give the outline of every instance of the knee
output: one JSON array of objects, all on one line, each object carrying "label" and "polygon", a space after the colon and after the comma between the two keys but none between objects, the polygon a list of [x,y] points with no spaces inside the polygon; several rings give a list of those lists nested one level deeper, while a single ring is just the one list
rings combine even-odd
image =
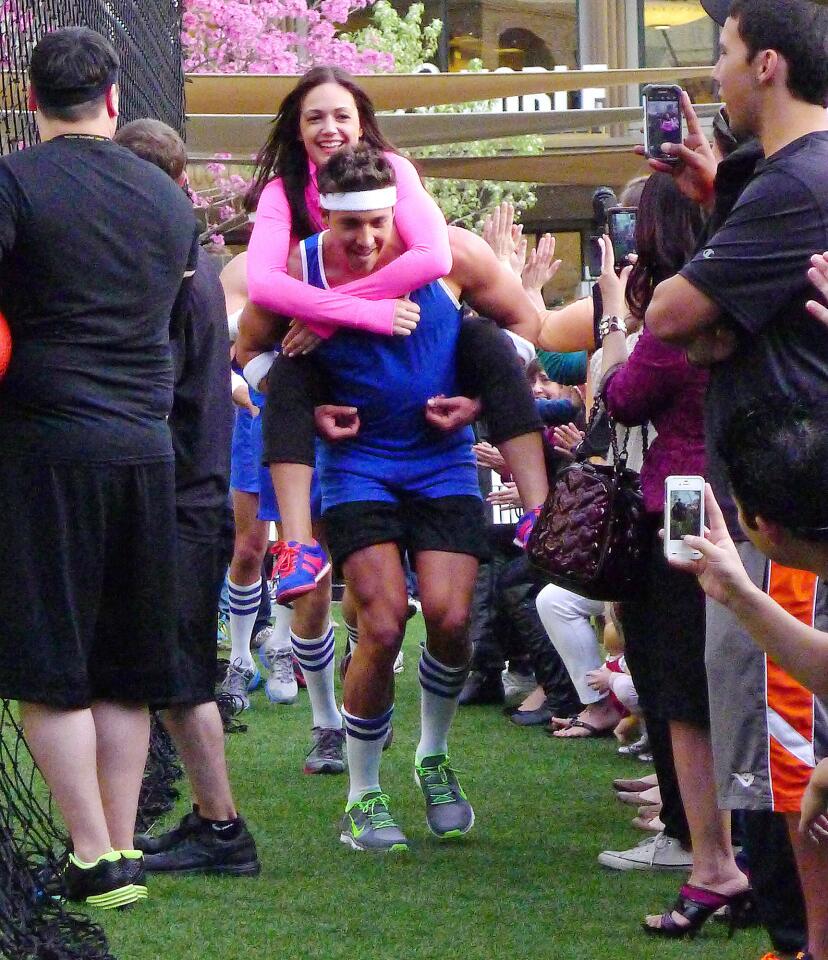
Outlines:
[{"label": "knee", "polygon": [[426,624],[429,637],[438,640],[444,645],[451,645],[459,649],[468,644],[469,620],[469,610],[462,606],[449,604],[446,608],[431,612],[426,617]]},{"label": "knee", "polygon": [[245,533],[237,537],[234,546],[233,565],[242,569],[248,570],[252,573],[260,569],[267,546],[267,541],[257,534]]},{"label": "knee", "polygon": [[405,628],[405,610],[398,610],[390,607],[378,608],[369,606],[360,609],[358,617],[359,627],[359,649],[371,650],[375,656],[393,661],[400,649]]}]

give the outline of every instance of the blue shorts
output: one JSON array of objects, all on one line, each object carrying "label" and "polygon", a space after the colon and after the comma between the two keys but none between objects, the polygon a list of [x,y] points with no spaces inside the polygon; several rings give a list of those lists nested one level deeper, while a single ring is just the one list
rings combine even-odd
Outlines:
[{"label": "blue shorts", "polygon": [[430,499],[450,497],[472,497],[480,499],[480,489],[476,465],[469,448],[464,445],[452,450],[424,456],[418,450],[409,457],[402,456],[393,458],[380,456],[361,451],[358,456],[349,455],[346,462],[338,456],[330,457],[328,449],[323,452],[320,470],[323,492],[323,511],[342,504],[365,501],[395,503],[412,497]]},{"label": "blue shorts", "polygon": [[[265,521],[279,523],[280,515],[269,471],[262,463],[262,416],[253,417],[247,410],[239,408],[236,412],[231,451],[231,475],[230,486],[234,490],[257,495],[259,499],[258,519]],[[322,495],[316,470],[313,476],[311,491],[311,515],[314,520],[320,519],[322,511]],[[251,389],[251,397],[256,404],[264,404],[266,398]]]}]

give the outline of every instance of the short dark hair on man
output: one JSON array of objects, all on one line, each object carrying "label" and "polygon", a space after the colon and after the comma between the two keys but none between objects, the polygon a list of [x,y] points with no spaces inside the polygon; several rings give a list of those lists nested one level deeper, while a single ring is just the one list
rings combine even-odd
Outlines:
[{"label": "short dark hair on man", "polygon": [[162,169],[173,179],[178,181],[183,174],[187,161],[186,147],[183,140],[175,130],[161,121],[148,118],[133,121],[122,127],[114,136],[114,141],[149,162]]},{"label": "short dark hair on man", "polygon": [[753,527],[756,516],[777,523],[803,540],[828,540],[828,408],[827,402],[795,401],[772,395],[763,398],[762,403],[734,411],[719,444],[719,452],[725,464],[733,494],[741,506],[744,519]]},{"label": "short dark hair on man", "polygon": [[760,50],[773,49],[784,57],[788,65],[788,86],[792,95],[806,102],[828,107],[828,8],[812,0],[734,0],[730,9],[730,16],[738,20],[739,35],[747,46],[751,61]]},{"label": "short dark hair on man", "polygon": [[363,144],[345,147],[333,154],[325,166],[318,173],[318,186],[321,193],[340,193],[379,189],[394,185],[396,181],[393,167],[381,151]]},{"label": "short dark hair on man", "polygon": [[85,27],[66,27],[47,34],[35,45],[30,62],[30,81],[40,110],[46,117],[67,122],[78,122],[95,116],[101,108],[108,87],[116,81],[120,64],[118,55],[113,46],[100,34]]}]

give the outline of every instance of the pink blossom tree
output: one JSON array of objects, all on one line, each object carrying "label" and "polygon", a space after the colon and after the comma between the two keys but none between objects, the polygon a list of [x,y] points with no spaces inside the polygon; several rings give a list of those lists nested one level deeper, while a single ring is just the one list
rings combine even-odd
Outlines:
[{"label": "pink blossom tree", "polygon": [[358,47],[353,43],[337,36],[337,32],[353,12],[371,5],[374,0],[184,0],[183,35],[185,70],[192,73],[262,73],[298,74],[318,63],[337,65],[353,73],[391,72],[395,66],[392,54]]}]

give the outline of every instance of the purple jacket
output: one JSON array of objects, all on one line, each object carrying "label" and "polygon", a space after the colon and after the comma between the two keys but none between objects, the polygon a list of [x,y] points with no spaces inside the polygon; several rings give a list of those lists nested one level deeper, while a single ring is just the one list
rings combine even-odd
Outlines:
[{"label": "purple jacket", "polygon": [[708,371],[689,365],[683,350],[662,343],[645,328],[627,362],[612,375],[604,391],[607,408],[614,419],[627,426],[635,426],[651,421],[658,434],[644,458],[641,477],[645,508],[649,512],[661,512],[663,508],[665,477],[672,475],[705,475],[705,448],[703,418],[703,404],[708,381]]}]

